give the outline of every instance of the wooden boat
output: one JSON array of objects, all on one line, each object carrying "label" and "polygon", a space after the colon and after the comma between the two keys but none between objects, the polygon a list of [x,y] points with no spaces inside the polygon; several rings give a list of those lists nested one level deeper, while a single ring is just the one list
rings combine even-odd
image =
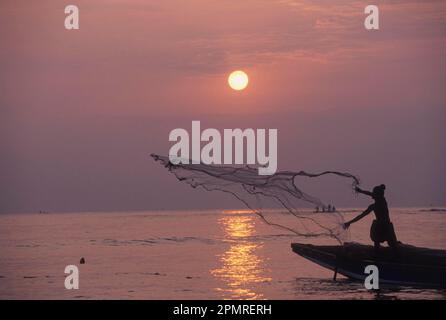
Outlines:
[{"label": "wooden boat", "polygon": [[379,272],[379,278],[380,284],[385,284],[401,286],[441,287],[446,289],[446,250],[441,250],[425,248],[421,248],[403,244],[400,245],[396,253],[390,248],[382,246],[377,255],[375,251],[374,247],[355,243],[347,243],[342,246],[320,246],[307,244],[293,243],[291,245],[293,251],[299,255],[321,266],[329,269],[335,272],[335,279],[337,273],[341,274],[351,279],[364,281],[367,276],[364,271],[367,265],[377,265]]}]

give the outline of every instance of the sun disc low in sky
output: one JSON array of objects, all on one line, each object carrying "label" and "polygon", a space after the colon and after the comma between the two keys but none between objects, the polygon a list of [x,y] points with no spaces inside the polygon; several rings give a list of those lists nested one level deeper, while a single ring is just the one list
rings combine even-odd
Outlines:
[{"label": "sun disc low in sky", "polygon": [[246,88],[249,82],[248,75],[244,72],[240,70],[238,70],[231,73],[228,78],[228,83],[231,88],[238,91],[242,90]]}]

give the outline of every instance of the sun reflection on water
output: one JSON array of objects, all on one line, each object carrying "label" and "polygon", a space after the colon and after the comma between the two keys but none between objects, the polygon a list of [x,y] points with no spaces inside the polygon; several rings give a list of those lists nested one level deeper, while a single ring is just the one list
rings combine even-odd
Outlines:
[{"label": "sun reflection on water", "polygon": [[224,299],[261,299],[265,296],[257,290],[256,284],[272,281],[267,275],[268,271],[264,266],[264,259],[260,256],[258,251],[262,248],[263,243],[255,241],[249,238],[255,234],[255,217],[244,212],[230,212],[230,214],[226,214],[219,219],[219,223],[223,229],[225,234],[225,239],[231,243],[229,249],[221,255],[219,255],[220,267],[211,271],[211,275],[224,281],[225,286],[215,289],[222,293]]}]

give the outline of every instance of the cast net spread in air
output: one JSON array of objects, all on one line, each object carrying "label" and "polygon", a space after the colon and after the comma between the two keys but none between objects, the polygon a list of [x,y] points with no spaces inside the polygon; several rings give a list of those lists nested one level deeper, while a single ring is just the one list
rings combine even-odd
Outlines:
[{"label": "cast net spread in air", "polygon": [[324,212],[307,209],[311,207],[325,208],[329,206],[318,198],[303,191],[301,186],[296,185],[296,180],[301,178],[313,180],[318,180],[329,176],[340,180],[332,188],[339,190],[345,187],[346,179],[348,187],[346,191],[359,185],[359,179],[353,175],[345,172],[327,171],[316,173],[285,171],[278,172],[272,175],[259,175],[257,168],[246,166],[240,167],[218,165],[194,164],[172,164],[168,157],[151,154],[152,157],[163,165],[181,181],[185,182],[194,188],[200,187],[208,192],[216,190],[231,194],[246,205],[252,212],[256,214],[269,225],[275,226],[304,237],[318,237],[325,236],[334,238],[341,243],[346,240],[347,233],[343,226],[344,220],[341,214],[335,210],[331,212]]}]

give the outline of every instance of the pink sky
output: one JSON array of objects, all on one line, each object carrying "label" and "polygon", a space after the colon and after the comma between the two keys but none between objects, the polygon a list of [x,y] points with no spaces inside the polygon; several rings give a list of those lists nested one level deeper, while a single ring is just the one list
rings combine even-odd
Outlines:
[{"label": "pink sky", "polygon": [[[230,128],[279,128],[279,169],[304,170],[344,170],[359,175],[366,188],[378,183],[387,183],[391,205],[446,205],[444,188],[446,155],[444,139],[446,132],[446,5],[444,1],[385,0],[373,2],[380,7],[380,30],[371,32],[364,29],[364,8],[370,1],[297,0],[197,1],[78,0],[70,2],[80,7],[80,31],[64,30],[64,3],[60,1],[7,1],[0,2],[0,122],[0,174],[1,212],[119,210],[209,207],[227,203],[220,194],[203,194],[177,182],[148,157],[151,152],[167,154],[169,148],[168,133],[178,127],[190,128],[191,120],[201,120],[203,127]],[[243,92],[232,91],[226,84],[226,78],[233,69],[243,69],[250,75],[250,86]],[[355,197],[339,205],[362,205]]]}]

